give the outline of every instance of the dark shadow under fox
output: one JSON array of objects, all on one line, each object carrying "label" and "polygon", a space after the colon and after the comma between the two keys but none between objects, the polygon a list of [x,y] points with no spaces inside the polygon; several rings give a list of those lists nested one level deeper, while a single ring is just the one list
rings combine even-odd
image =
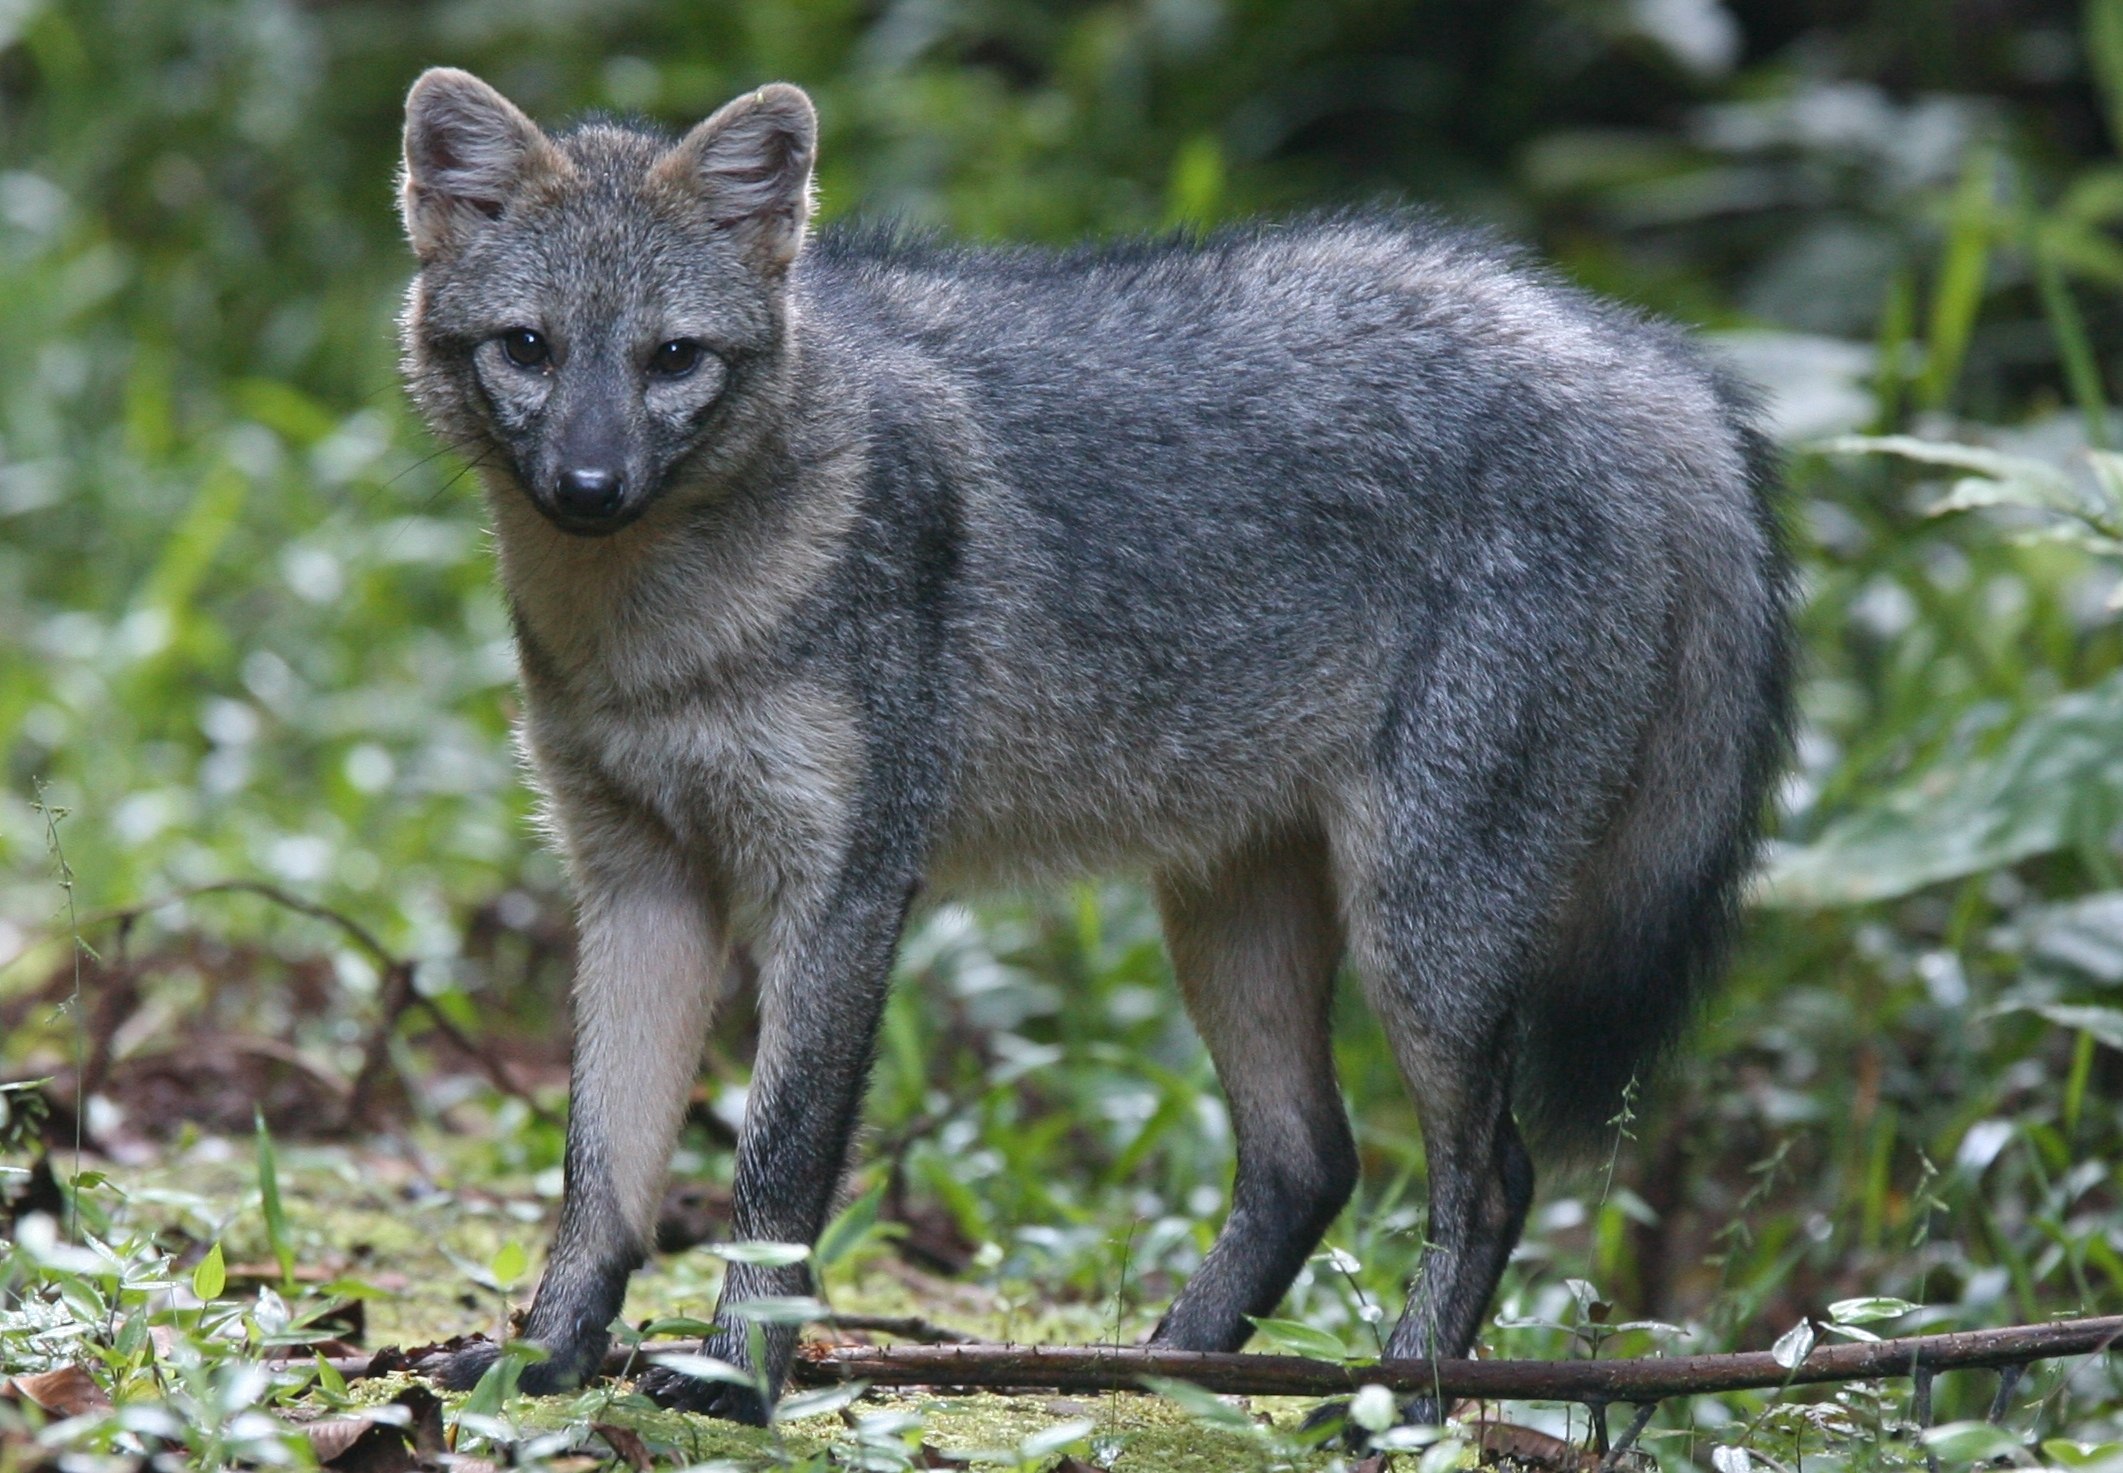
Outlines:
[{"label": "dark shadow under fox", "polygon": [[[1356,1185],[1357,1158],[1329,1052],[1329,995],[1346,964],[1377,1014],[1418,1105],[1430,1171],[1430,1243],[1388,1353],[1459,1355],[1472,1341],[1534,1192],[1527,1136],[1565,1149],[1600,1131],[1718,966],[1785,737],[1786,578],[1770,505],[1770,457],[1745,400],[1675,332],[1571,290],[1482,239],[1403,215],[1352,215],[1076,253],[953,250],[879,234],[807,235],[816,121],[801,91],[776,85],[736,101],[678,141],[599,121],[550,137],[475,77],[430,71],[408,99],[403,211],[422,268],[405,313],[406,373],[429,422],[482,468],[527,697],[522,738],[575,889],[582,928],[566,1200],[526,1333],[549,1353],[523,1384],[553,1390],[594,1368],[645,1246],[710,1013],[740,948],[757,962],[762,1038],[736,1162],[734,1230],[743,1239],[811,1243],[838,1192],[898,938],[916,897],[1102,868],[1151,878],[1180,989],[1229,1099],[1239,1156],[1228,1222],[1154,1336],[1178,1349],[1235,1350],[1273,1307]],[[733,1304],[807,1288],[806,1269],[734,1264],[709,1352],[751,1359]],[[644,1382],[663,1401],[756,1421],[766,1410],[747,1389],[654,1372]],[[779,1387],[795,1334],[769,1332],[764,1380]],[[491,1349],[445,1367],[461,1385],[492,1361]]]}]

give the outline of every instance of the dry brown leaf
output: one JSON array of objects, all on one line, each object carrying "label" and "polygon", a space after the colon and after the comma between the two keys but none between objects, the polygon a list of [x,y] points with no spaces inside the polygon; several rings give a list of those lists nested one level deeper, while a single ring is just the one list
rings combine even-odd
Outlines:
[{"label": "dry brown leaf", "polygon": [[646,1473],[653,1467],[653,1460],[644,1441],[638,1433],[627,1427],[604,1423],[592,1423],[592,1430],[602,1437],[616,1455],[638,1473]]},{"label": "dry brown leaf", "polygon": [[1475,1446],[1485,1455],[1507,1456],[1542,1469],[1570,1473],[1598,1468],[1601,1460],[1599,1455],[1535,1429],[1509,1423],[1481,1421],[1473,1426]]},{"label": "dry brown leaf", "polygon": [[382,1473],[382,1469],[412,1469],[416,1460],[405,1442],[405,1427],[363,1416],[351,1416],[310,1423],[300,1433],[310,1440],[310,1450],[327,1469],[363,1469],[363,1473]]},{"label": "dry brown leaf", "polygon": [[67,1366],[48,1372],[13,1377],[7,1384],[11,1391],[49,1413],[62,1417],[74,1417],[90,1411],[111,1407],[110,1398],[81,1366]]},{"label": "dry brown leaf", "polygon": [[442,1453],[446,1443],[439,1399],[423,1387],[409,1387],[392,1400],[408,1414],[403,1421],[384,1420],[374,1415],[329,1418],[302,1427],[320,1464],[339,1473],[411,1473]]}]

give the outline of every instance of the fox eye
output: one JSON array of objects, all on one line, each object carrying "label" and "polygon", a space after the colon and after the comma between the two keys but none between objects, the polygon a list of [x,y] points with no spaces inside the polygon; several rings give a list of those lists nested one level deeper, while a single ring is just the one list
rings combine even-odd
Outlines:
[{"label": "fox eye", "polygon": [[551,357],[549,345],[541,334],[529,329],[516,329],[502,334],[501,341],[504,354],[512,364],[525,369],[542,369],[550,363]]},{"label": "fox eye", "polygon": [[681,378],[691,373],[699,366],[704,351],[700,343],[690,339],[679,339],[666,342],[655,349],[650,358],[649,371],[661,377]]}]

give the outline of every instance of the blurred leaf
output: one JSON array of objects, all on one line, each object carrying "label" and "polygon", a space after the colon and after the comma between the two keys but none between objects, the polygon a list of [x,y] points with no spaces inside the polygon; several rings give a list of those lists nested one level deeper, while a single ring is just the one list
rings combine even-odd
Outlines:
[{"label": "blurred leaf", "polygon": [[1940,1458],[1966,1462],[2001,1458],[2010,1459],[2023,1450],[2024,1442],[2003,1428],[1982,1421],[1959,1421],[1925,1429],[1921,1432],[1921,1441],[1928,1450]]},{"label": "blurred leaf", "polygon": [[1831,1321],[1846,1325],[1867,1324],[1899,1317],[1922,1307],[1905,1300],[1882,1296],[1868,1296],[1837,1301],[1828,1306],[1827,1316]]},{"label": "blurred leaf", "polygon": [[2024,717],[1995,752],[1938,763],[1828,822],[1812,843],[1779,849],[1770,860],[1765,898],[1770,904],[1803,907],[1857,904],[1898,897],[1932,884],[1998,868],[2066,847],[2073,841],[2089,795],[2123,791],[2123,672],[2089,689],[2056,698]]},{"label": "blurred leaf", "polygon": [[1249,1414],[1218,1396],[1186,1382],[1164,1377],[1145,1376],[1140,1379],[1148,1389],[1174,1403],[1193,1421],[1216,1430],[1252,1434],[1257,1430]]},{"label": "blurred leaf", "polygon": [[750,1388],[755,1385],[755,1378],[747,1371],[729,1362],[702,1354],[673,1352],[651,1356],[651,1362],[692,1379],[730,1384]]},{"label": "blurred leaf", "polygon": [[2030,1011],[2070,1030],[2084,1032],[2111,1049],[2123,1050],[2123,1009],[2080,1005],[2012,1003],[2001,1006],[2000,1011]]},{"label": "blurred leaf", "polygon": [[339,427],[339,416],[313,396],[288,383],[264,378],[247,378],[232,384],[232,393],[237,409],[305,449],[324,439]]},{"label": "blurred leaf", "polygon": [[1398,1416],[1398,1406],[1391,1392],[1382,1385],[1369,1384],[1360,1388],[1349,1402],[1348,1418],[1355,1425],[1371,1432],[1380,1432],[1393,1425]]},{"label": "blurred leaf", "polygon": [[191,1284],[193,1293],[202,1301],[212,1301],[220,1296],[226,1284],[226,1272],[221,1243],[217,1239],[194,1269]]},{"label": "blurred leaf", "polygon": [[1037,1463],[1086,1437],[1099,1425],[1094,1420],[1078,1418],[1062,1421],[1028,1435],[1019,1445],[1019,1456],[1025,1463]]},{"label": "blurred leaf", "polygon": [[859,1399],[868,1388],[868,1382],[854,1381],[843,1384],[796,1393],[782,1397],[773,1408],[773,1420],[777,1425],[803,1418],[836,1413]]},{"label": "blurred leaf", "polygon": [[283,1285],[293,1285],[295,1255],[281,1201],[275,1152],[261,1110],[254,1110],[256,1169],[262,1209],[269,1243],[280,1268]]},{"label": "blurred leaf", "polygon": [[775,1324],[803,1324],[831,1318],[831,1309],[817,1299],[806,1296],[762,1296],[722,1305],[717,1312],[720,1316],[754,1325]]},{"label": "blurred leaf", "polygon": [[1278,1348],[1300,1356],[1337,1362],[1347,1360],[1351,1354],[1343,1341],[1332,1333],[1298,1322],[1285,1319],[1249,1317],[1260,1335]]},{"label": "blurred leaf", "polygon": [[2105,103],[2112,146],[2123,151],[2123,0],[2086,0],[2084,11],[2085,42],[2094,80]]},{"label": "blurred leaf", "polygon": [[2113,481],[2112,456],[2096,451],[2088,455],[2096,486],[2086,489],[2054,464],[1971,445],[1901,436],[1845,436],[1822,442],[1815,448],[1829,454],[1889,454],[1921,463],[1973,471],[1979,474],[1956,481],[1950,493],[1930,508],[1933,514],[1984,507],[2015,506],[2052,512],[2078,519],[2112,537],[2123,536],[2123,498]]},{"label": "blurred leaf", "polygon": [[545,1350],[532,1341],[518,1338],[504,1344],[497,1359],[488,1367],[458,1410],[458,1419],[497,1418],[509,1400],[515,1396],[523,1369],[546,1358]]},{"label": "blurred leaf", "polygon": [[820,1235],[811,1257],[821,1271],[838,1263],[862,1243],[876,1223],[888,1182],[881,1181],[853,1201],[834,1218]]},{"label": "blurred leaf", "polygon": [[529,1266],[528,1254],[520,1242],[512,1239],[504,1243],[489,1263],[489,1271],[496,1282],[504,1286],[512,1284],[521,1278]]},{"label": "blurred leaf", "polygon": [[1771,1350],[1773,1360],[1786,1370],[1795,1369],[1804,1361],[1814,1346],[1817,1334],[1810,1321],[1802,1320],[1784,1333],[1774,1343]]},{"label": "blurred leaf", "polygon": [[772,1267],[782,1267],[802,1262],[811,1257],[811,1249],[799,1244],[767,1242],[742,1242],[738,1243],[704,1245],[704,1252],[732,1263]]},{"label": "blurred leaf", "polygon": [[1218,218],[1225,187],[1225,168],[1222,147],[1214,135],[1205,133],[1189,138],[1176,152],[1172,162],[1164,222],[1168,226],[1211,224]]},{"label": "blurred leaf", "polygon": [[2106,445],[2107,401],[2098,355],[2088,336],[2086,326],[2054,251],[2038,238],[2032,248],[2038,288],[2066,377],[2084,418],[2088,443],[2097,449]]},{"label": "blurred leaf", "polygon": [[1948,202],[1947,236],[1934,287],[1924,368],[1917,385],[1918,404],[1928,408],[1943,408],[1954,393],[1981,305],[1994,228],[1993,199],[1997,161],[1990,149],[1978,149],[1969,154],[1960,183]]}]

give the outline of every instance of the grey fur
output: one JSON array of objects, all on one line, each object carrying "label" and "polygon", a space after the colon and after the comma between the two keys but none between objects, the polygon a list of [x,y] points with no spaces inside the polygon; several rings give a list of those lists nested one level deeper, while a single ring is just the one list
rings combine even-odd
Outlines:
[{"label": "grey fur", "polygon": [[[527,707],[522,736],[585,913],[575,1089],[562,1226],[527,1331],[552,1353],[526,1384],[557,1388],[592,1367],[640,1253],[688,1072],[734,945],[759,962],[763,1037],[736,1169],[737,1234],[808,1243],[827,1219],[856,1120],[895,944],[915,896],[1101,868],[1146,873],[1158,891],[1182,988],[1232,1099],[1240,1165],[1230,1221],[1157,1333],[1168,1345],[1231,1350],[1274,1303],[1354,1185],[1355,1159],[1326,1044],[1336,962],[1351,961],[1418,1101],[1430,1162],[1433,1242],[1389,1349],[1454,1355],[1468,1347],[1532,1197],[1532,1163],[1513,1118],[1563,1144],[1600,1132],[1628,1083],[1670,1040],[1720,956],[1785,733],[1786,581],[1750,408],[1675,332],[1578,294],[1483,239],[1404,215],[1352,215],[1071,253],[954,250],[876,233],[806,238],[813,117],[793,87],[742,98],[679,142],[599,121],[549,139],[471,76],[427,74],[408,99],[407,224],[423,259],[404,320],[407,378],[436,431],[478,454],[516,625]],[[650,1387],[669,1401],[756,1420],[765,1409],[733,1388],[659,1376]],[[570,513],[566,478],[593,458],[625,483],[617,504]],[[804,1271],[735,1267],[724,1301],[804,1287]],[[503,337],[526,329],[551,357],[521,367]],[[683,376],[657,368],[686,340],[710,350]],[[777,1332],[766,1371],[778,1386],[792,1341]],[[743,1336],[721,1330],[709,1348],[742,1360]]]}]

